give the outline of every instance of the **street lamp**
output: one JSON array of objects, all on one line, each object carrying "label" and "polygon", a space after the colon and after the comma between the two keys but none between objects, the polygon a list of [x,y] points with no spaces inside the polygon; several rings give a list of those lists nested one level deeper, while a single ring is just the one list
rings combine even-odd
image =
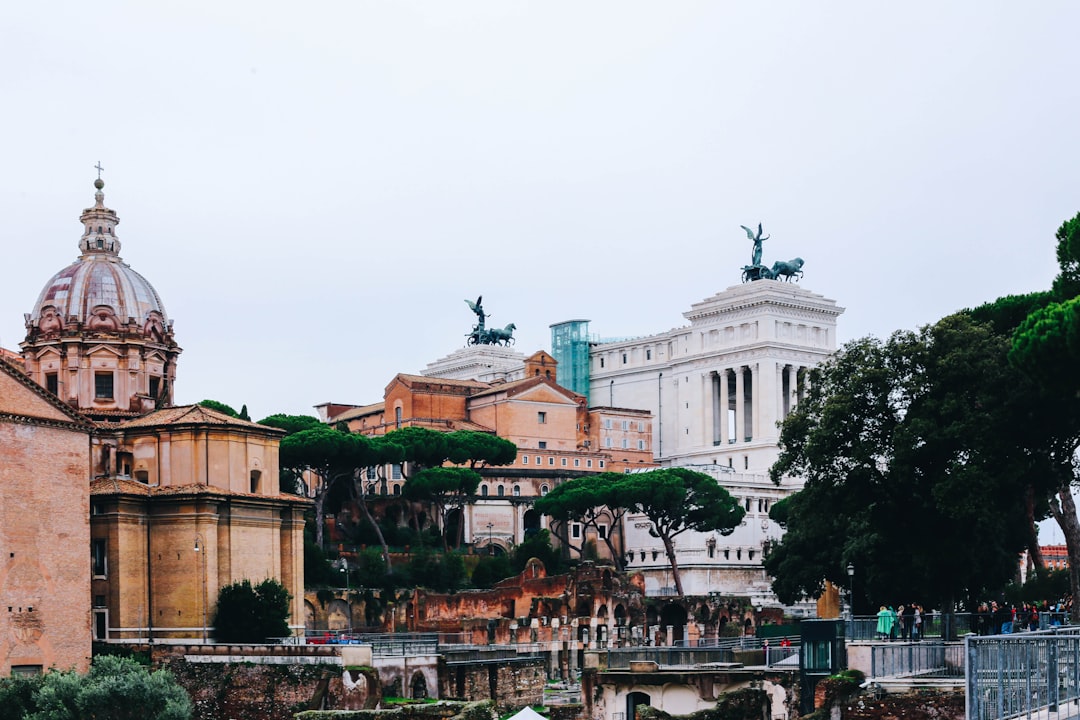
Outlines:
[{"label": "street lamp", "polygon": [[486,525],[488,531],[489,541],[488,545],[489,551],[489,556],[494,554],[492,542],[492,535],[493,523],[489,521]]},{"label": "street lamp", "polygon": [[347,593],[350,589],[350,582],[348,562],[346,557],[342,556],[341,561],[341,566],[340,571],[345,574],[346,583],[346,587]]},{"label": "street lamp", "polygon": [[849,562],[846,569],[849,579],[849,610],[851,619],[854,620],[854,609],[853,604],[854,600],[853,591],[853,580],[855,572],[855,568],[853,564]]},{"label": "street lamp", "polygon": [[194,544],[194,552],[200,554],[196,556],[199,581],[201,587],[200,596],[202,608],[202,642],[206,645],[207,639],[207,607],[206,574],[206,553],[204,549],[205,543],[202,539],[200,534],[196,533]]}]

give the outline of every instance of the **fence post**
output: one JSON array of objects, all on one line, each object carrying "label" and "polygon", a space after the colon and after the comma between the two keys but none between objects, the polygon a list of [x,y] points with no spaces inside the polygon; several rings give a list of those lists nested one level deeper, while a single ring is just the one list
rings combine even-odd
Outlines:
[{"label": "fence post", "polygon": [[965,695],[966,707],[965,711],[966,720],[977,720],[980,715],[978,688],[977,680],[979,673],[977,648],[971,636],[966,636],[964,640],[966,683],[966,691]]},{"label": "fence post", "polygon": [[1058,650],[1057,635],[1052,636],[1047,644],[1048,649],[1047,660],[1047,670],[1048,696],[1049,708],[1052,712],[1057,710],[1059,695],[1059,688],[1057,668],[1058,668]]}]

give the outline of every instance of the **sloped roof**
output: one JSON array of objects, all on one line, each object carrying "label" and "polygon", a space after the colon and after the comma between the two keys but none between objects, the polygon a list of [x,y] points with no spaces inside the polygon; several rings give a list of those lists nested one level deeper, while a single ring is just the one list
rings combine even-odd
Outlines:
[{"label": "sloped roof", "polygon": [[253,422],[239,419],[200,405],[188,405],[161,409],[132,420],[120,423],[117,427],[122,430],[166,426],[202,425],[228,426],[284,435],[285,431]]},{"label": "sloped roof", "polygon": [[409,387],[419,384],[430,385],[438,385],[455,386],[467,389],[472,389],[481,390],[489,388],[491,384],[486,382],[471,380],[465,380],[399,373],[390,383],[399,382]]},{"label": "sloped roof", "polygon": [[[0,371],[9,377],[55,409],[67,419],[63,422],[69,422],[88,431],[93,430],[96,426],[91,420],[61,400],[55,395],[36,383],[21,368],[0,356]],[[42,417],[37,419],[47,422],[51,419]]]},{"label": "sloped roof", "polygon": [[384,401],[372,404],[358,407],[354,407],[339,414],[328,418],[327,423],[331,424],[350,420],[376,413],[386,410]]},{"label": "sloped roof", "polygon": [[477,393],[471,397],[483,397],[501,393],[505,393],[508,398],[517,396],[543,385],[572,401],[577,403],[582,396],[560,385],[546,377],[540,376],[534,376],[496,385],[484,391]]}]

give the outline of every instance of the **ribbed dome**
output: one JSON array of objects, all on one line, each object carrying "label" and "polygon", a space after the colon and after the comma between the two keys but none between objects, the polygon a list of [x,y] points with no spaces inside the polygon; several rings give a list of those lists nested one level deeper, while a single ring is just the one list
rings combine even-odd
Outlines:
[{"label": "ribbed dome", "polygon": [[50,335],[75,328],[100,333],[140,331],[160,338],[171,333],[170,324],[160,297],[149,282],[119,258],[120,242],[115,233],[119,220],[116,212],[104,206],[103,183],[99,180],[95,182],[95,206],[84,210],[80,218],[84,226],[84,233],[78,244],[82,253],[76,261],[53,276],[45,285],[27,319],[27,327],[30,335]]},{"label": "ribbed dome", "polygon": [[82,257],[53,276],[46,284],[37,299],[31,318],[32,325],[38,325],[44,308],[53,307],[60,319],[66,324],[72,321],[84,323],[94,315],[93,311],[100,306],[111,308],[118,322],[122,323],[131,317],[142,325],[154,310],[161,315],[162,324],[169,324],[161,298],[147,280],[118,257],[96,255]]}]

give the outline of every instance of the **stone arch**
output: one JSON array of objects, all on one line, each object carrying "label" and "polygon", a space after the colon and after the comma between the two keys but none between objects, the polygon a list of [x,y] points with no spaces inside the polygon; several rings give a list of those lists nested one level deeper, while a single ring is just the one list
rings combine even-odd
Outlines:
[{"label": "stone arch", "polygon": [[659,621],[659,614],[657,610],[654,606],[651,606],[646,609],[645,618],[646,624],[650,626],[658,625]]},{"label": "stone arch", "polygon": [[613,615],[616,626],[622,626],[626,624],[627,618],[626,610],[623,604],[619,603],[614,607]]},{"label": "stone arch", "polygon": [[537,532],[541,529],[541,514],[534,509],[528,509],[523,516],[523,524],[525,537],[528,537]]},{"label": "stone arch", "polygon": [[686,608],[676,603],[668,603],[661,608],[660,617],[660,623],[664,632],[667,627],[672,627],[671,638],[673,643],[678,644],[685,639],[685,627],[687,623],[688,615]]},{"label": "stone arch", "polygon": [[345,600],[336,598],[329,603],[327,609],[327,630],[334,631],[350,630],[352,626],[352,617],[350,604]]},{"label": "stone arch", "polygon": [[596,617],[601,620],[607,620],[608,616],[608,608],[606,604],[602,604],[597,610]]},{"label": "stone arch", "polygon": [[415,700],[420,699],[425,699],[429,696],[427,682],[423,672],[417,670],[413,675],[410,684],[410,697]]},{"label": "stone arch", "polygon": [[636,709],[639,705],[652,706],[651,696],[645,692],[636,691],[627,694],[626,720],[638,720],[638,716]]},{"label": "stone arch", "polygon": [[710,617],[710,611],[708,607],[705,603],[700,604],[695,613],[695,618],[698,623],[704,624],[708,622]]}]

